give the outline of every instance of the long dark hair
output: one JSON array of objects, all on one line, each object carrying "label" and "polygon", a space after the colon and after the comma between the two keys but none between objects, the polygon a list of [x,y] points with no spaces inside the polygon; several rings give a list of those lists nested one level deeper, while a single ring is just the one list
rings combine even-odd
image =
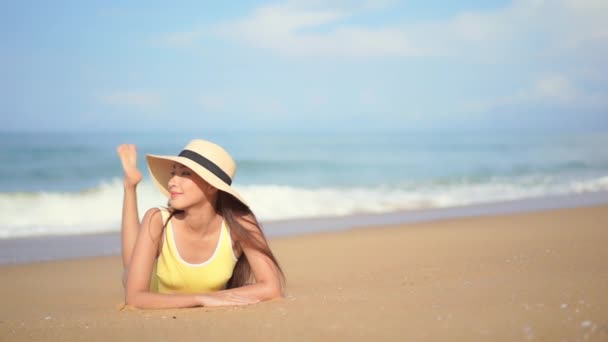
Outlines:
[{"label": "long dark hair", "polygon": [[[222,214],[231,231],[236,237],[239,243],[236,247],[240,249],[240,256],[234,268],[232,276],[228,281],[226,287],[228,289],[239,287],[253,283],[254,277],[250,264],[246,256],[243,252],[243,244],[253,248],[266,256],[272,261],[280,277],[281,291],[282,293],[285,285],[285,276],[276,258],[269,247],[261,226],[255,215],[250,208],[231,195],[223,191],[218,191],[217,201],[215,207],[216,211]],[[237,218],[244,220],[255,225],[259,229],[254,232],[247,229],[241,224]],[[184,211],[174,209],[169,206],[170,216],[164,224],[165,227],[173,216]]]}]

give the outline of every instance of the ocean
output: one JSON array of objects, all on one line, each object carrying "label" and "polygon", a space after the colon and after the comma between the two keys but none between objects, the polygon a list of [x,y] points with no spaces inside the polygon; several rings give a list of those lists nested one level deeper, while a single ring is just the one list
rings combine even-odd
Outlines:
[{"label": "ocean", "polygon": [[246,199],[260,220],[266,222],[306,218],[328,217],[454,207],[557,195],[594,193],[608,190],[608,132],[584,133],[392,132],[335,132],[299,133],[275,132],[123,133],[0,133],[0,239],[29,236],[74,235],[119,231],[122,200],[122,172],[115,148],[119,143],[133,143],[138,146],[140,167],[146,176],[138,189],[140,216],[148,208],[166,204],[166,200],[151,183],[144,159],[145,154],[177,154],[192,138],[204,138],[222,145],[236,160],[238,169],[233,185]]}]

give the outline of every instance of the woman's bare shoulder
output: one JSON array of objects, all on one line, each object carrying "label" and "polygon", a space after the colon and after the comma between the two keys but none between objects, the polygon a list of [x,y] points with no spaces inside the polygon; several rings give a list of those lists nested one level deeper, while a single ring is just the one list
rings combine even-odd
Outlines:
[{"label": "woman's bare shoulder", "polygon": [[163,216],[160,208],[151,208],[147,210],[142,220],[142,227],[149,232],[152,238],[156,241],[160,236],[164,228]]}]

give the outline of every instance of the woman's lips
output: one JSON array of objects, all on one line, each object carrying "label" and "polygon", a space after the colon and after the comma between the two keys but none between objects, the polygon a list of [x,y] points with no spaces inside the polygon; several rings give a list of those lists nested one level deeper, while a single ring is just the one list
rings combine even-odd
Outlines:
[{"label": "woman's lips", "polygon": [[170,194],[172,199],[173,198],[174,198],[182,194],[183,193],[171,192]]}]

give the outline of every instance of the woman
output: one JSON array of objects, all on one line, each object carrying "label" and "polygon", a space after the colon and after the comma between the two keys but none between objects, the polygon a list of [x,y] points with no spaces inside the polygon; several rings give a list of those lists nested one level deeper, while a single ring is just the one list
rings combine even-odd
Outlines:
[{"label": "woman", "polygon": [[192,140],[178,156],[146,156],[153,182],[169,199],[168,208],[153,208],[146,211],[140,226],[137,206],[136,187],[143,177],[137,166],[137,153],[134,145],[120,145],[117,150],[125,173],[121,235],[122,241],[122,257],[124,270],[123,283],[126,289],[126,304],[141,308],[173,308],[203,306],[244,305],[281,297],[284,278],[283,272],[268,245],[255,216],[240,195],[230,186],[236,171],[235,163],[228,153],[218,145],[202,140]]}]

